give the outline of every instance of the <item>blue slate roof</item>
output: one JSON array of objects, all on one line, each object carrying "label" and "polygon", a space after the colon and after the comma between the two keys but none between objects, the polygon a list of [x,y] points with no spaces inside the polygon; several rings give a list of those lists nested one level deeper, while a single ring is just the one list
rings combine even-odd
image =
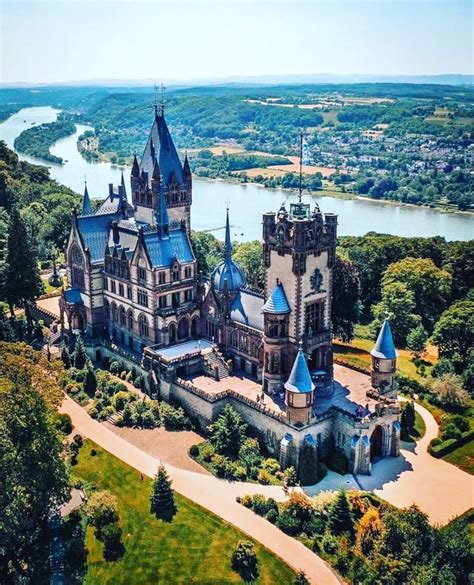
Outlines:
[{"label": "blue slate roof", "polygon": [[305,356],[301,344],[294,362],[293,367],[287,382],[284,385],[285,389],[292,392],[299,393],[308,393],[313,391],[315,387],[310,375]]},{"label": "blue slate roof", "polygon": [[375,345],[371,352],[370,351],[371,355],[377,358],[384,359],[395,359],[397,356],[397,352],[394,343],[390,326],[388,318],[385,320],[380,331]]},{"label": "blue slate roof", "polygon": [[149,136],[139,167],[140,172],[146,172],[150,178],[152,177],[155,157],[156,157],[163,180],[167,186],[174,171],[178,184],[183,184],[184,180],[183,169],[163,114],[155,114],[155,118]]},{"label": "blue slate roof", "polygon": [[262,296],[254,292],[243,290],[239,290],[231,306],[230,315],[231,320],[237,323],[243,324],[258,330],[263,331],[264,323],[263,321],[262,308],[264,300]]},{"label": "blue slate roof", "polygon": [[113,213],[78,217],[78,227],[85,245],[89,248],[91,258],[91,262],[100,262],[104,260],[105,250],[108,239],[109,231],[112,220],[117,219],[117,215]]},{"label": "blue slate roof", "polygon": [[88,193],[87,184],[85,184],[83,200],[82,214],[85,215],[89,215],[93,213],[92,207],[89,195]]},{"label": "blue slate roof", "polygon": [[262,313],[279,314],[283,314],[291,312],[291,311],[284,289],[282,284],[278,282],[272,291],[270,296],[267,300],[262,309]]},{"label": "blue slate roof", "polygon": [[65,290],[63,296],[66,303],[71,304],[79,304],[83,302],[81,291],[78,289],[67,289],[69,290]]},{"label": "blue slate roof", "polygon": [[163,267],[170,266],[176,258],[181,263],[193,262],[193,256],[188,237],[184,229],[170,230],[169,236],[163,236],[157,232],[145,232],[144,237],[146,247],[153,267]]},{"label": "blue slate roof", "polygon": [[246,287],[246,280],[242,269],[239,264],[230,259],[226,259],[217,266],[212,272],[211,279],[217,292],[223,292],[225,288],[225,284],[227,281],[227,290],[230,292],[236,292],[242,287]]}]

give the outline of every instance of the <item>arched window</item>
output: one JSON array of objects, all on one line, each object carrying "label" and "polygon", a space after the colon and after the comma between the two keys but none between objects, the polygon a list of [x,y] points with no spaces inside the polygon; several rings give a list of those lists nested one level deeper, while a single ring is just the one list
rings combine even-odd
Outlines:
[{"label": "arched window", "polygon": [[188,337],[189,337],[189,319],[186,317],[184,317],[179,321],[178,326],[178,338],[180,339],[184,339]]},{"label": "arched window", "polygon": [[105,299],[104,302],[104,310],[105,318],[108,320],[110,320],[110,307],[109,303],[107,299]]},{"label": "arched window", "polygon": [[146,282],[146,264],[145,259],[141,256],[139,256],[137,262],[137,275],[138,281],[143,283]]},{"label": "arched window", "polygon": [[147,319],[145,315],[141,314],[138,319],[139,325],[139,332],[141,337],[149,337],[149,328]]},{"label": "arched window", "polygon": [[126,325],[126,317],[125,310],[123,306],[120,306],[119,313],[120,326],[123,327],[127,326]]},{"label": "arched window", "polygon": [[127,314],[128,325],[128,329],[131,331],[133,331],[133,326],[134,328],[133,322],[134,324],[133,317],[133,311],[130,309]]},{"label": "arched window", "polygon": [[173,323],[171,323],[168,328],[169,330],[169,343],[172,344],[176,342],[176,325]]},{"label": "arched window", "polygon": [[111,306],[111,312],[112,322],[117,322],[118,313],[116,304],[113,302]]},{"label": "arched window", "polygon": [[69,255],[70,260],[71,282],[72,287],[76,287],[84,290],[85,279],[84,281],[84,259],[82,253],[77,245],[74,245],[71,249]]}]

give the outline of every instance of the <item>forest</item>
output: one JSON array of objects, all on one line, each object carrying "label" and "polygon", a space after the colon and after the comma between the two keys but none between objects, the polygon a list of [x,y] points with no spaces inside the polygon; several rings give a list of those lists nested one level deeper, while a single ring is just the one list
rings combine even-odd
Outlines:
[{"label": "forest", "polygon": [[66,120],[58,119],[57,121],[43,124],[26,129],[14,140],[14,147],[18,152],[39,158],[46,161],[59,164],[63,164],[63,159],[52,154],[49,149],[58,140],[73,134],[76,129],[75,125],[71,122]]}]

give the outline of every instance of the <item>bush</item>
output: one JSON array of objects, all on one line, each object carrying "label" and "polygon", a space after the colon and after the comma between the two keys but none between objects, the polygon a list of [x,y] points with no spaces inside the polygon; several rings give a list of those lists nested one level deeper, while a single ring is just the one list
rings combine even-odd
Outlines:
[{"label": "bush", "polygon": [[331,451],[326,461],[326,464],[328,468],[340,474],[340,475],[344,475],[348,473],[349,465],[348,459],[340,449],[336,448]]},{"label": "bush", "polygon": [[123,409],[128,402],[132,402],[136,400],[136,396],[133,393],[121,390],[115,394],[114,393],[113,401],[116,410],[119,411],[123,410]]},{"label": "bush", "polygon": [[121,368],[121,364],[117,361],[113,361],[110,363],[109,370],[112,374],[116,375],[120,372]]},{"label": "bush", "polygon": [[267,520],[273,524],[275,524],[277,519],[279,515],[278,509],[274,510],[273,508],[269,510],[268,511],[265,516]]},{"label": "bush", "polygon": [[175,408],[169,404],[165,402],[159,402],[159,413],[161,422],[167,430],[181,430],[187,428],[191,428],[191,423],[189,419],[185,414],[183,409],[181,407]]},{"label": "bush", "polygon": [[461,432],[455,425],[450,423],[445,428],[441,436],[441,437],[443,441],[451,439],[457,439],[461,438],[462,433]]},{"label": "bush", "polygon": [[205,462],[210,462],[215,453],[214,449],[211,444],[205,443],[200,449],[200,454],[202,458]]},{"label": "bush", "polygon": [[55,412],[53,414],[53,420],[55,428],[60,432],[68,436],[72,431],[73,427],[72,423],[71,418],[68,414]]},{"label": "bush", "polygon": [[283,478],[286,482],[288,486],[295,486],[297,481],[297,475],[294,467],[290,466],[291,467],[286,468],[283,473]]},{"label": "bush", "polygon": [[258,482],[264,485],[267,485],[271,483],[271,477],[269,473],[269,472],[264,469],[262,469],[258,474]]},{"label": "bush", "polygon": [[453,425],[462,432],[467,432],[470,428],[470,423],[469,418],[458,415],[453,415],[449,417],[448,418],[448,424],[452,424]]},{"label": "bush", "polygon": [[276,502],[272,499],[266,499],[264,495],[260,494],[254,494],[252,497],[252,510],[256,513],[261,516],[265,516],[267,512],[271,509],[277,508]]},{"label": "bush", "polygon": [[234,471],[234,476],[236,480],[241,481],[245,481],[247,478],[247,471],[244,467],[240,465],[236,465]]},{"label": "bush", "polygon": [[465,408],[469,405],[470,399],[468,392],[463,388],[462,379],[458,376],[451,374],[445,374],[432,381],[431,387],[431,391],[437,403],[443,407],[455,410],[461,410]]},{"label": "bush", "polygon": [[428,449],[429,452],[433,457],[440,458],[450,453],[456,449],[466,444],[474,439],[474,431],[467,431],[466,433],[462,433],[461,437],[458,439],[451,439],[437,443],[438,439],[434,439],[432,440]]},{"label": "bush", "polygon": [[253,543],[249,541],[240,541],[237,546],[232,555],[232,559],[231,564],[233,569],[241,576],[244,581],[253,581],[257,580],[259,571],[258,570],[258,560],[255,552]]},{"label": "bush", "polygon": [[338,549],[338,542],[336,538],[327,531],[323,536],[321,544],[323,551],[330,555],[334,555]]},{"label": "bush", "polygon": [[239,502],[247,508],[252,508],[253,499],[251,495],[247,494],[243,496],[242,496]]},{"label": "bush", "polygon": [[286,511],[281,512],[276,522],[277,527],[290,536],[294,536],[298,535],[301,531],[301,521],[290,513]]},{"label": "bush", "polygon": [[261,465],[264,470],[273,475],[280,471],[280,465],[278,461],[276,459],[272,458],[268,458],[263,461]]},{"label": "bush", "polygon": [[118,521],[119,517],[117,500],[114,495],[107,491],[99,491],[91,493],[85,507],[86,516],[89,524],[101,530],[104,526]]},{"label": "bush", "polygon": [[195,444],[191,446],[189,452],[191,456],[191,457],[195,457],[199,456],[199,449],[198,445],[195,445]]},{"label": "bush", "polygon": [[113,561],[122,557],[125,551],[124,547],[121,541],[122,533],[122,529],[115,523],[114,523],[103,526],[96,534],[97,538],[104,544],[103,554],[105,561]]},{"label": "bush", "polygon": [[221,478],[230,479],[234,479],[234,466],[228,457],[218,454],[213,454],[211,462],[217,476]]}]

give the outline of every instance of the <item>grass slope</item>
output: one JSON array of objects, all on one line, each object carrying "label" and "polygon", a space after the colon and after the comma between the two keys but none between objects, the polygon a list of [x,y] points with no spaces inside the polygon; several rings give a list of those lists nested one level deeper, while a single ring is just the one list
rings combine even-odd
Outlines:
[{"label": "grass slope", "polygon": [[[89,550],[88,571],[85,581],[86,585],[120,584],[181,583],[217,584],[242,583],[241,579],[230,567],[231,555],[238,541],[247,538],[244,534],[180,495],[176,493],[177,513],[170,524],[157,519],[149,513],[149,496],[152,482],[147,478],[141,480],[138,472],[87,440],[81,450],[74,474],[101,489],[110,490],[118,498],[125,554],[119,561],[110,563],[103,560],[102,546],[94,537],[92,529],[88,528],[86,544]],[[295,574],[283,561],[256,543],[255,548],[259,561],[260,573],[259,584],[291,583]],[[92,447],[98,452],[96,456],[90,456]]]}]

